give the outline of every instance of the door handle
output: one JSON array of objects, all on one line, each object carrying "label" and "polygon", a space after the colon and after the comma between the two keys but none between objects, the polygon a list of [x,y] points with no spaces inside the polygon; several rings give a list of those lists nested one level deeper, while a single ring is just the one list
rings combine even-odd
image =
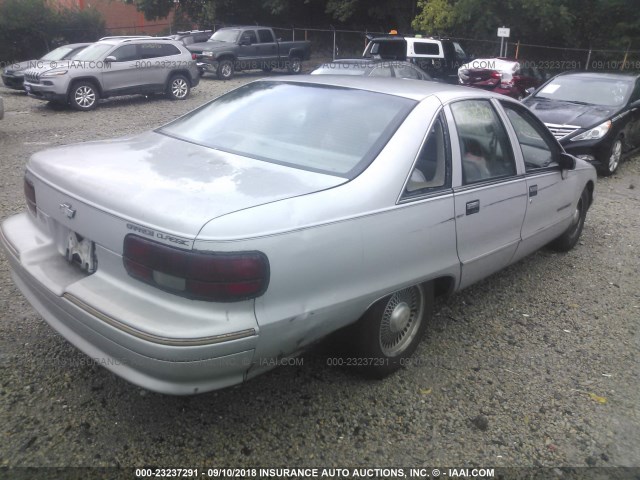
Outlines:
[{"label": "door handle", "polygon": [[479,200],[475,200],[466,203],[466,215],[469,215],[474,214],[479,212],[480,206],[480,202]]},{"label": "door handle", "polygon": [[538,191],[537,186],[538,185],[531,185],[529,188],[529,197],[532,197],[537,196]]}]

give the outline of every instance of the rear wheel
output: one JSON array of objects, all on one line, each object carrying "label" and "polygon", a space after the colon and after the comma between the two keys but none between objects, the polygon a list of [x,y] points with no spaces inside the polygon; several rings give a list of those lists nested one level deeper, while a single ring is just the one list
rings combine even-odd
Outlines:
[{"label": "rear wheel", "polygon": [[433,284],[412,286],[395,292],[374,304],[356,324],[354,333],[356,352],[360,359],[363,373],[367,376],[377,378],[382,378],[398,370],[415,351],[424,333],[427,324],[433,313],[433,301],[434,295]]},{"label": "rear wheel", "polygon": [[571,224],[563,234],[549,244],[549,247],[556,251],[565,252],[569,251],[577,244],[584,226],[585,219],[589,204],[589,191],[585,188],[582,193],[572,217]]},{"label": "rear wheel", "polygon": [[188,79],[184,75],[180,74],[175,75],[170,79],[166,94],[172,100],[182,100],[186,99],[190,92],[190,83]]},{"label": "rear wheel", "polygon": [[619,165],[622,155],[622,138],[618,137],[613,143],[611,147],[609,152],[609,156],[605,159],[606,162],[601,170],[601,174],[605,176],[609,176],[615,173]]},{"label": "rear wheel", "polygon": [[97,106],[99,99],[99,94],[94,84],[90,82],[78,82],[72,86],[69,96],[69,103],[74,110],[85,111],[93,110]]},{"label": "rear wheel", "polygon": [[299,74],[302,70],[302,63],[301,59],[296,57],[291,57],[293,58],[290,58],[287,66],[288,72],[292,74]]},{"label": "rear wheel", "polygon": [[224,60],[219,63],[217,70],[217,75],[218,79],[223,80],[228,80],[232,78],[234,74],[234,63],[230,60]]}]

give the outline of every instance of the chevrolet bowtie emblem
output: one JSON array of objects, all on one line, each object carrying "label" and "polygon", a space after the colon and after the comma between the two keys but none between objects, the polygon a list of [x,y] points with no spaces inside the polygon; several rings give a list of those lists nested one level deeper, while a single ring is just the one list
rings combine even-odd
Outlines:
[{"label": "chevrolet bowtie emblem", "polygon": [[76,210],[72,209],[71,205],[66,203],[62,203],[59,207],[61,211],[65,214],[67,218],[72,219],[73,219],[76,213]]}]

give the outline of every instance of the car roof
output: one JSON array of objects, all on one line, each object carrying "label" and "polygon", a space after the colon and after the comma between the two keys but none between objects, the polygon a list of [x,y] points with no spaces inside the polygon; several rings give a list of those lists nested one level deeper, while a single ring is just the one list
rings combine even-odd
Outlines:
[{"label": "car roof", "polygon": [[285,76],[269,77],[258,81],[269,81],[315,85],[322,85],[355,89],[397,96],[419,101],[434,95],[444,101],[453,98],[471,97],[478,98],[494,98],[511,100],[502,95],[480,89],[436,82],[428,82],[420,80],[376,77],[358,77],[338,75],[299,75],[295,77]]},{"label": "car roof", "polygon": [[625,80],[629,81],[638,78],[640,78],[640,74],[636,72],[565,72],[556,76],[568,76],[589,79],[598,79],[621,80]]},{"label": "car roof", "polygon": [[334,64],[355,65],[364,65],[381,64],[379,63],[398,65],[396,64],[401,64],[414,65],[409,62],[401,60],[378,59],[370,58],[358,58],[354,59],[338,59],[331,62],[328,62],[322,65]]}]

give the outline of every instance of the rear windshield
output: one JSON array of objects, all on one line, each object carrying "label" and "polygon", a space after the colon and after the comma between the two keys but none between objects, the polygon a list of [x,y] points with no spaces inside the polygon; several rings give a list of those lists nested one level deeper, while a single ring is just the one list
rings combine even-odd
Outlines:
[{"label": "rear windshield", "polygon": [[352,178],[364,170],[380,151],[415,104],[414,100],[373,92],[327,86],[268,81],[259,81],[241,87],[219,98],[159,129],[158,132],[204,146],[269,162],[348,178]]},{"label": "rear windshield", "polygon": [[620,106],[624,104],[631,93],[633,86],[632,82],[624,79],[606,78],[592,78],[581,76],[559,76],[542,88],[535,96],[535,98],[549,99],[577,103],[582,103],[603,106]]}]

